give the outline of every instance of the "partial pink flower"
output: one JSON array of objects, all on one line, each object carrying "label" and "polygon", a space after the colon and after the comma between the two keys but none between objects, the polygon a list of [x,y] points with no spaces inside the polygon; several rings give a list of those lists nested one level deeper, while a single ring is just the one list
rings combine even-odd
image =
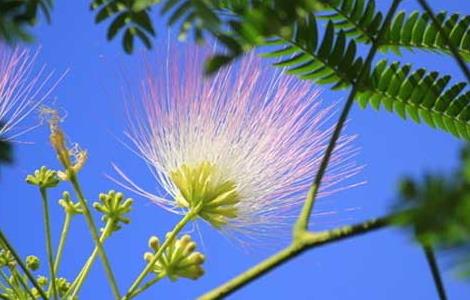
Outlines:
[{"label": "partial pink flower", "polygon": [[47,72],[45,66],[37,68],[34,66],[38,52],[32,52],[18,48],[11,48],[8,46],[0,43],[0,139],[11,140],[30,130],[33,126],[24,124],[25,119],[48,98],[55,87],[60,80],[53,80],[54,72]]},{"label": "partial pink flower", "polygon": [[[130,125],[127,134],[135,147],[137,154],[145,160],[157,182],[166,191],[166,195],[151,193],[140,187],[123,172],[116,168],[125,181],[123,185],[171,212],[183,214],[192,209],[199,209],[199,216],[215,227],[249,234],[265,232],[286,223],[287,218],[303,201],[317,171],[333,129],[329,118],[334,114],[334,105],[324,107],[319,98],[319,92],[312,84],[279,73],[271,67],[262,65],[259,58],[252,54],[242,58],[240,62],[222,70],[212,77],[203,79],[204,51],[189,48],[179,57],[173,51],[166,63],[147,64],[147,70],[157,69],[156,73],[149,70],[141,86],[142,107],[135,103],[130,113]],[[337,184],[357,174],[362,169],[351,160],[356,152],[352,146],[353,136],[345,136],[340,139],[321,187],[320,197],[341,189]]]}]

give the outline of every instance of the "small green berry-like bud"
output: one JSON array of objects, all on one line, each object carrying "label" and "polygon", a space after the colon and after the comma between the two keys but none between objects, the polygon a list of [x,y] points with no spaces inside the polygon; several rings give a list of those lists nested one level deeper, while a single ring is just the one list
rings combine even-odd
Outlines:
[{"label": "small green berry-like bud", "polygon": [[60,296],[62,297],[67,293],[71,286],[70,282],[65,278],[61,277],[60,278],[56,278],[56,285],[58,289],[59,293]]},{"label": "small green berry-like bud", "polygon": [[93,207],[97,210],[103,214],[102,219],[105,222],[111,221],[113,224],[113,231],[117,231],[121,228],[120,223],[128,224],[131,220],[124,215],[130,212],[132,204],[132,199],[128,198],[124,200],[124,194],[111,190],[106,194],[100,194],[99,196],[100,202],[93,203]]},{"label": "small green berry-like bud", "polygon": [[26,267],[32,271],[36,271],[39,267],[40,265],[40,261],[38,257],[31,255],[26,258]]},{"label": "small green berry-like bud", "polygon": [[29,184],[36,185],[40,187],[41,188],[51,188],[57,186],[60,181],[58,177],[57,176],[57,172],[49,169],[44,166],[43,165],[40,169],[35,171],[34,174],[31,174],[26,177],[26,182]]},{"label": "small green berry-like bud", "polygon": [[144,260],[148,262],[150,262],[153,258],[154,255],[153,254],[149,252],[145,252],[143,258],[144,256]]},{"label": "small green berry-like bud", "polygon": [[155,251],[157,251],[159,247],[159,241],[158,237],[154,236],[152,236],[149,240],[149,248],[150,248]]},{"label": "small green berry-like bud", "polygon": [[[205,272],[202,268],[205,258],[203,254],[199,252],[194,252],[196,245],[189,235],[184,235],[179,239],[173,240],[163,253],[155,263],[152,270],[155,273],[160,276],[163,275],[168,276],[170,280],[175,281],[179,278],[187,278],[195,280],[202,276]],[[152,236],[149,240],[149,246],[154,252],[157,252],[159,247],[157,238]],[[144,258],[148,263],[154,258],[154,254],[147,252],[144,254]]]},{"label": "small green berry-like bud", "polygon": [[41,286],[46,286],[48,283],[48,279],[44,276],[39,276],[37,279],[37,283]]}]

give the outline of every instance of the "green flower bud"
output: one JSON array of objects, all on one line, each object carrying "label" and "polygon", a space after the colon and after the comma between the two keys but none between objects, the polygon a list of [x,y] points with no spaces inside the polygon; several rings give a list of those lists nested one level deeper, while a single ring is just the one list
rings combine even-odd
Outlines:
[{"label": "green flower bud", "polygon": [[16,261],[10,251],[2,249],[1,251],[0,249],[0,269],[1,267],[5,267],[14,268],[16,265]]},{"label": "green flower bud", "polygon": [[40,169],[35,171],[34,174],[31,174],[26,177],[26,182],[29,184],[36,185],[40,187],[41,188],[51,188],[57,186],[60,181],[57,175],[57,172],[49,169],[44,166],[43,165]]},{"label": "green flower bud", "polygon": [[132,204],[132,199],[128,198],[124,200],[124,194],[111,190],[106,194],[100,194],[99,196],[100,202],[95,202],[93,205],[94,208],[103,214],[102,219],[105,223],[109,221],[113,222],[113,231],[117,231],[121,228],[120,223],[128,224],[131,220],[123,215],[130,212]]},{"label": "green flower bud", "polygon": [[145,252],[143,258],[144,256],[144,260],[148,262],[149,262],[153,259],[154,255],[153,254],[149,252]]},{"label": "green flower bud", "polygon": [[[196,245],[189,235],[184,235],[179,239],[173,240],[156,262],[153,264],[152,271],[159,276],[167,276],[170,280],[175,281],[180,278],[187,278],[195,280],[202,276],[204,272],[202,265],[206,259],[203,254],[199,252],[194,252]],[[159,250],[158,238],[152,237],[149,240],[149,246],[154,253],[146,252],[144,255],[144,259],[148,262],[152,261],[155,253]]]},{"label": "green flower bud", "polygon": [[56,278],[56,285],[60,296],[62,297],[67,293],[71,286],[71,284],[66,278],[60,277],[61,278]]},{"label": "green flower bud", "polygon": [[59,205],[61,205],[67,213],[74,215],[77,214],[82,214],[83,210],[80,203],[78,202],[74,203],[71,199],[71,198],[70,194],[66,191],[63,192],[63,198],[58,201]]},{"label": "green flower bud", "polygon": [[150,248],[155,251],[159,248],[159,241],[158,237],[154,236],[152,236],[149,240],[149,248]]},{"label": "green flower bud", "polygon": [[31,255],[26,257],[26,266],[29,270],[34,271],[35,271],[39,268],[40,264],[40,261],[38,257]]}]

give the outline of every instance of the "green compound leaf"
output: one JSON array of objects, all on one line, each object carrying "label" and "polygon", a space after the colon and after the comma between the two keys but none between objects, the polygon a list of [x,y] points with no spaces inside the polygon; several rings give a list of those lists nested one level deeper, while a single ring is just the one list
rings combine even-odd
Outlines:
[{"label": "green compound leaf", "polygon": [[362,58],[356,56],[356,45],[354,41],[347,41],[345,32],[341,30],[336,34],[334,22],[329,22],[322,40],[319,39],[317,23],[314,16],[310,15],[294,25],[293,32],[290,38],[278,38],[270,41],[268,45],[276,45],[276,48],[263,54],[264,57],[275,58],[279,60],[273,65],[286,68],[286,73],[294,75],[304,80],[311,80],[320,84],[333,84],[333,89],[341,89],[350,85],[358,75],[359,71],[363,64]]},{"label": "green compound leaf", "polygon": [[[393,20],[389,29],[383,38],[379,50],[384,51],[393,51],[399,54],[401,49],[406,49],[411,50],[416,49],[432,51],[438,53],[452,55],[449,48],[438,28],[434,25],[432,20],[427,13],[416,11],[409,13],[401,12],[397,14]],[[373,41],[383,20],[383,14],[375,9],[375,0],[332,0],[334,1],[321,0],[324,10],[320,13],[319,18],[332,21],[336,27],[344,30],[347,36],[355,38],[357,42],[369,43]],[[464,16],[457,14],[448,15],[446,12],[441,12],[436,16],[440,23],[463,58],[468,62],[470,61],[470,16]]]},{"label": "green compound leaf", "polygon": [[461,163],[456,172],[450,174],[436,173],[428,173],[419,180],[407,178],[400,183],[400,201],[396,207],[405,212],[397,220],[399,225],[405,226],[413,230],[416,239],[423,245],[446,251],[452,251],[457,272],[470,279],[470,231],[470,146],[468,143],[463,149],[461,157]]},{"label": "green compound leaf", "polygon": [[156,2],[152,1],[139,1],[139,3],[134,3],[133,1],[117,0],[94,0],[90,6],[90,10],[96,10],[95,23],[100,23],[111,18],[112,20],[107,31],[107,39],[112,40],[120,33],[122,33],[122,46],[126,53],[131,54],[134,50],[134,41],[136,36],[147,48],[152,48],[151,37],[156,35],[154,27],[150,18],[151,6]]},{"label": "green compound leaf", "polygon": [[[424,69],[412,70],[411,65],[401,65],[397,62],[389,64],[385,60],[378,63],[369,76],[360,86],[356,98],[362,108],[370,105],[376,109],[383,107],[405,119],[411,119],[416,122],[423,122],[432,127],[440,129],[466,140],[470,140],[470,96],[465,83],[459,83],[449,86],[451,76],[443,76],[436,72],[430,72]],[[336,31],[335,25],[330,21],[323,35],[323,39],[319,39],[318,29],[314,15],[310,16],[300,23],[296,24],[291,37],[273,39],[268,43],[269,51],[263,54],[264,57],[273,58],[279,60],[273,65],[285,68],[285,72],[296,76],[304,80],[311,80],[320,84],[332,84],[332,89],[339,89],[347,87],[356,82],[360,70],[363,65],[363,59],[356,56],[356,45],[354,41],[348,41],[344,30]],[[390,33],[397,32],[401,25],[391,25]],[[395,24],[402,24],[403,16],[397,16]]]},{"label": "green compound leaf", "polygon": [[434,128],[439,128],[465,140],[470,140],[470,91],[466,90],[466,83],[462,82],[449,86],[450,76],[443,76],[436,72],[429,72],[422,68],[411,72],[411,65],[401,65],[397,61],[390,64],[385,60],[381,60],[372,72],[371,78],[366,89],[359,91],[356,98],[362,107],[369,105],[376,109],[383,107],[390,112],[394,112],[405,119],[410,118],[414,121],[419,123],[423,121],[428,125]]},{"label": "green compound leaf", "polygon": [[14,42],[18,40],[25,41],[31,41],[32,37],[29,32],[29,28],[37,24],[41,13],[49,24],[51,20],[51,12],[53,4],[52,0],[19,1],[17,0],[0,0],[0,40],[3,40],[7,42]]}]

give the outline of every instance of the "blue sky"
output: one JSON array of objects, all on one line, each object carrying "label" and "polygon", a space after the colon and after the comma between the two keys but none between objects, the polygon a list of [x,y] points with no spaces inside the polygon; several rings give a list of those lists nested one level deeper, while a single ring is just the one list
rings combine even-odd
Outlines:
[{"label": "blue sky", "polygon": [[[51,26],[42,24],[35,31],[37,42],[42,48],[39,60],[58,72],[70,71],[50,100],[63,111],[68,112],[64,127],[70,139],[89,151],[89,160],[80,176],[87,197],[93,202],[100,192],[120,188],[106,178],[105,174],[112,174],[111,162],[118,162],[145,186],[156,185],[143,162],[125,148],[119,141],[125,128],[124,99],[122,92],[125,78],[139,73],[142,55],[125,56],[118,41],[110,43],[105,40],[105,26],[95,26],[87,1],[57,1]],[[438,299],[422,250],[414,244],[407,232],[396,229],[386,229],[363,236],[313,250],[299,257],[233,295],[231,299],[285,299],[290,297],[299,299]],[[456,166],[458,149],[463,144],[451,135],[409,121],[405,122],[395,115],[382,111],[377,113],[370,108],[364,110],[354,106],[347,132],[359,134],[356,144],[362,149],[356,160],[367,166],[358,178],[368,180],[366,185],[334,195],[319,204],[319,208],[335,210],[335,214],[313,220],[312,229],[322,229],[363,220],[385,214],[394,203],[398,179],[405,175],[418,175],[426,171],[450,171]],[[42,165],[59,168],[48,142],[48,128],[42,127],[22,138],[34,144],[15,144],[16,163],[12,166],[2,168],[0,187],[0,225],[22,255],[37,254],[42,258],[43,265],[39,273],[47,273],[39,193],[35,188],[24,183],[25,176]],[[242,249],[207,226],[202,225],[203,250],[207,258],[205,265],[206,275],[196,282],[183,279],[175,283],[164,280],[139,299],[191,299],[227,280],[281,248],[285,243],[262,248]],[[144,265],[142,258],[150,235],[163,236],[179,218],[150,204],[146,199],[126,193],[135,199],[134,209],[131,215],[132,223],[111,237],[106,245],[121,290],[126,289]],[[73,222],[60,275],[73,278],[89,254],[93,246],[84,221],[78,216]],[[412,62],[416,67],[425,67],[452,75],[456,81],[464,79],[451,58],[418,51],[414,54],[406,51],[401,59]],[[446,255],[438,255],[450,300],[470,298],[470,285],[457,279],[449,268],[451,259]],[[100,262],[89,277],[81,295],[83,299],[112,299]],[[55,204],[62,191],[71,188],[64,183],[51,194],[52,221],[56,243],[58,240],[63,217],[61,208]],[[470,7],[464,5],[466,1],[429,1],[436,11],[442,9],[468,14]],[[333,93],[325,89],[321,97],[327,103],[344,100],[347,92]],[[160,25],[158,42],[162,50],[166,44],[166,28]],[[414,1],[406,1],[400,8],[409,11],[416,8]],[[149,55],[165,55],[158,47]]]}]

